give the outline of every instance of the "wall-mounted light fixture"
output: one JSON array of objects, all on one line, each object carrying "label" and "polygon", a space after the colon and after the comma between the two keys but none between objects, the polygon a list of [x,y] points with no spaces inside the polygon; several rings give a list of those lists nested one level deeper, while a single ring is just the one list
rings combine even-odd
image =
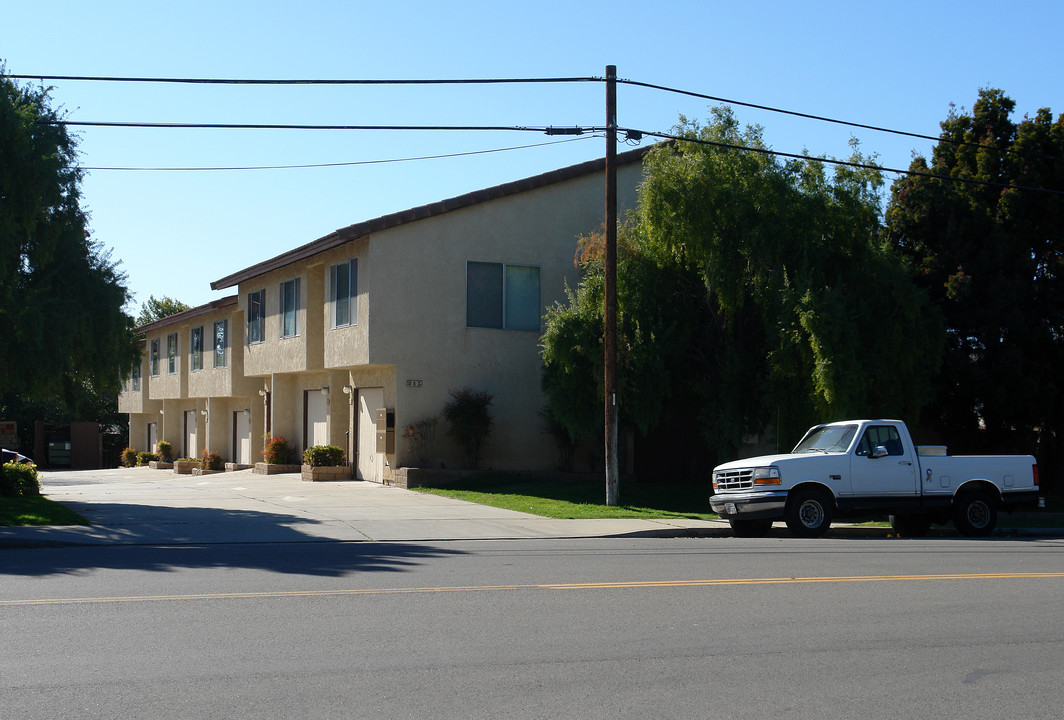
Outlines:
[{"label": "wall-mounted light fixture", "polygon": [[320,391],[322,395],[328,397],[330,389],[330,387],[328,386],[323,386]]},{"label": "wall-mounted light fixture", "polygon": [[267,393],[267,392],[264,388],[263,390],[259,390],[258,393],[260,397],[265,397]]},{"label": "wall-mounted light fixture", "polygon": [[251,410],[249,409],[243,409],[243,414],[245,418],[250,418],[251,416]]}]

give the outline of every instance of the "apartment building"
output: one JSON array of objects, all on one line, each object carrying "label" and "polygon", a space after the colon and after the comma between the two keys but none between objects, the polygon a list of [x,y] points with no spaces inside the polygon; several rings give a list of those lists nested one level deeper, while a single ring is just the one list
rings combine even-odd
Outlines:
[{"label": "apartment building", "polygon": [[[325,443],[344,447],[356,477],[383,483],[401,466],[462,467],[463,454],[449,439],[441,419],[432,446],[414,448],[403,429],[439,414],[454,389],[471,388],[491,393],[494,427],[481,452],[480,467],[501,470],[549,470],[557,466],[557,450],[543,426],[541,411],[547,402],[540,388],[539,342],[545,308],[565,300],[565,286],[576,288],[579,279],[574,260],[578,237],[601,229],[604,221],[604,161],[596,160],[351,225],[210,283],[213,290],[236,290],[236,294],[147,326],[138,388],[122,393],[119,410],[130,413],[130,443],[141,449],[164,437],[191,457],[208,448],[239,464],[260,461],[263,438],[280,434],[298,449]],[[634,208],[646,148],[618,154],[618,202],[621,209]],[[378,440],[379,424],[392,430]]]}]

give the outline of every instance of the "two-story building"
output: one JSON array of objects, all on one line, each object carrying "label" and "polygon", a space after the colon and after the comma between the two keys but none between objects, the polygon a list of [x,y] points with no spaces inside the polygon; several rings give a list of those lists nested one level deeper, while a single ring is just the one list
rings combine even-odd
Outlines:
[{"label": "two-story building", "polygon": [[[565,289],[580,282],[575,261],[578,237],[600,230],[604,221],[604,160],[595,160],[352,225],[210,283],[213,290],[237,289],[236,295],[146,326],[146,354],[141,369],[141,390],[125,392],[119,408],[131,414],[131,445],[149,447],[156,437],[168,438],[184,455],[227,447],[227,459],[243,463],[261,460],[262,438],[280,434],[298,449],[324,443],[344,447],[358,478],[383,482],[400,466],[461,467],[463,455],[448,439],[441,420],[432,447],[413,447],[403,429],[440,414],[453,389],[471,388],[491,393],[494,427],[481,452],[480,467],[504,470],[548,470],[557,466],[557,450],[540,414],[547,402],[540,388],[539,342],[545,308],[566,300]],[[621,210],[634,208],[646,148],[618,154],[618,202]],[[378,409],[395,436],[378,439]],[[224,365],[217,366],[216,342],[224,343]]]}]

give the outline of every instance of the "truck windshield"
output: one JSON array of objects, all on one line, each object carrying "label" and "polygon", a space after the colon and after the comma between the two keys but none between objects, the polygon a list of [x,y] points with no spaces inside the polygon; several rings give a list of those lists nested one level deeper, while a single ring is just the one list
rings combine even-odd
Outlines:
[{"label": "truck windshield", "polygon": [[831,452],[846,452],[857,430],[857,425],[832,425],[817,427],[809,431],[792,451],[792,453]]}]

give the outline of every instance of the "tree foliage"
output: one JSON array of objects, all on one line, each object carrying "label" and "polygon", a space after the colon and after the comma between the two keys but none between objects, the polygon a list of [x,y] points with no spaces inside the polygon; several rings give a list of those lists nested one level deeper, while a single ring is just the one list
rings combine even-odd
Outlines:
[{"label": "tree foliage", "polygon": [[[941,328],[925,294],[916,289],[909,269],[880,242],[879,172],[840,167],[830,178],[816,159],[782,162],[769,154],[737,150],[701,142],[765,148],[759,127],[740,129],[730,109],[715,109],[713,122],[705,127],[683,120],[678,130],[688,139],[649,153],[638,211],[620,232],[618,276],[621,420],[643,434],[664,422],[695,427],[698,439],[721,457],[734,457],[743,435],[778,426],[786,442],[813,421],[868,415],[918,416],[940,357]],[[566,426],[574,437],[590,437],[601,432],[602,255],[589,251],[582,262],[583,279],[566,304],[550,308],[543,340],[544,384],[553,418]]]},{"label": "tree foliage", "polygon": [[949,182],[913,175],[894,182],[886,216],[891,246],[920,268],[920,281],[947,318],[948,344],[933,410],[951,445],[970,446],[974,437],[985,448],[1015,452],[1022,438],[1041,433],[1041,440],[1052,444],[1063,428],[1064,414],[1060,368],[1064,366],[1064,196],[1024,188],[1064,189],[1064,115],[1055,120],[1045,107],[1015,123],[1011,118],[1016,104],[999,89],[982,89],[970,113],[953,109],[941,124],[941,139],[929,159],[915,157],[911,169],[957,179],[984,181],[995,185]]},{"label": "tree foliage", "polygon": [[23,402],[78,404],[80,395],[116,393],[121,376],[131,367],[136,355],[131,319],[122,309],[128,298],[123,276],[100,243],[90,238],[87,216],[80,206],[80,172],[77,167],[76,139],[69,135],[46,90],[19,85],[4,77],[0,66],[0,338],[0,398],[16,396]]},{"label": "tree foliage", "polygon": [[158,299],[151,295],[142,305],[140,313],[136,320],[136,325],[140,327],[190,309],[191,306],[165,295]]}]

